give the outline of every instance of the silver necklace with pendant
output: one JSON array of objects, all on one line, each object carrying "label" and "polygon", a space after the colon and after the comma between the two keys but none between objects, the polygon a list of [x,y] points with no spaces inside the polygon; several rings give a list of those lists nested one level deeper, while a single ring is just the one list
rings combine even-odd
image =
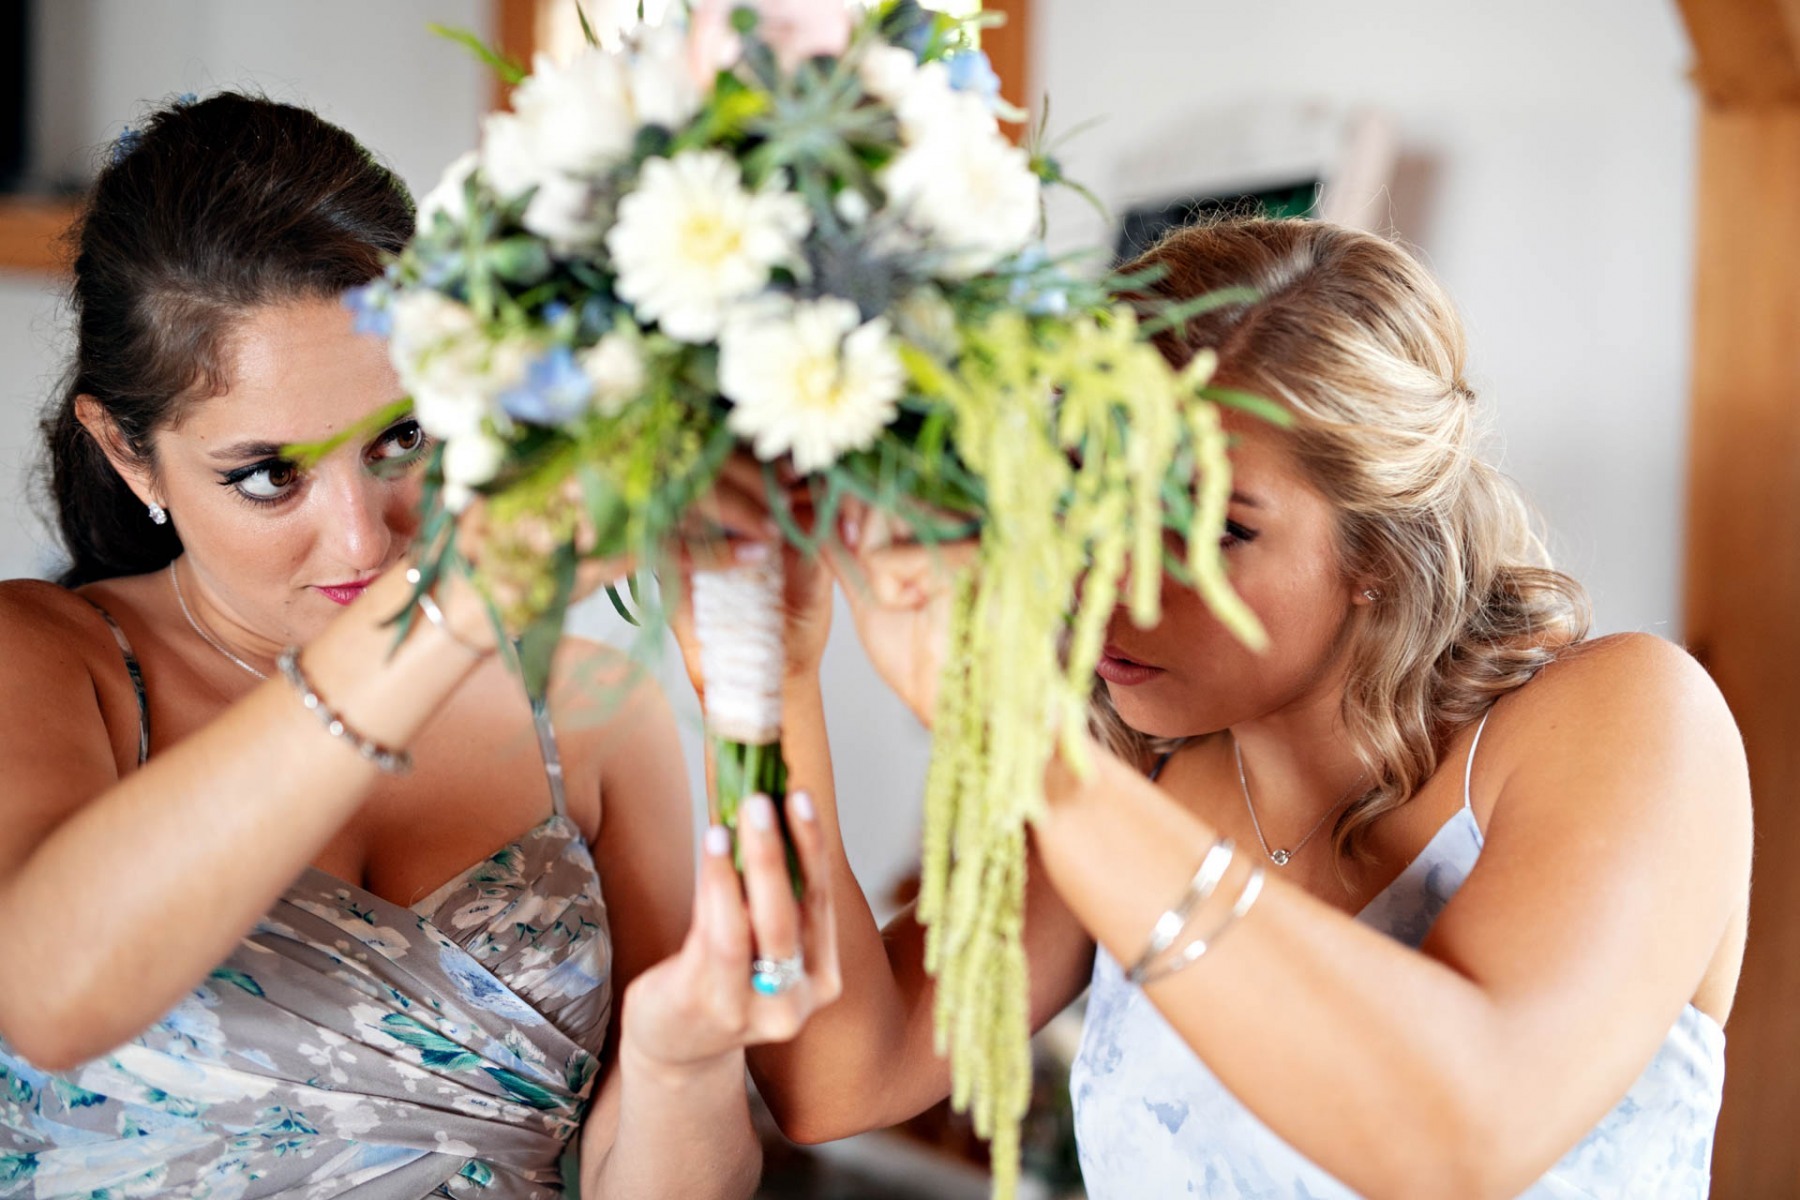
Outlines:
[{"label": "silver necklace with pendant", "polygon": [[1263,832],[1252,801],[1239,742],[1233,736],[1232,741],[1237,771],[1244,800],[1259,842],[1265,854],[1276,867],[1285,867],[1298,852],[1303,848],[1323,826],[1328,818],[1341,809],[1346,801],[1341,801],[1325,812],[1314,825],[1291,849],[1282,848],[1271,849]]}]

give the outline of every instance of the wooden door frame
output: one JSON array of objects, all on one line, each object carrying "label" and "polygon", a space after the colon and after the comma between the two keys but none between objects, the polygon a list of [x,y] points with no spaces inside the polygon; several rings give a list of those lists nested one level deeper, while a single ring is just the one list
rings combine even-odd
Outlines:
[{"label": "wooden door frame", "polygon": [[1800,853],[1800,546],[1800,288],[1800,0],[1678,0],[1696,56],[1693,75],[1700,106],[1684,625],[1689,646],[1711,672],[1740,724],[1750,762],[1758,865],[1751,901],[1749,942],[1729,1031],[1725,1093],[1713,1163],[1714,1198],[1800,1197],[1800,1142],[1792,1132],[1800,1108],[1800,1025],[1792,1006],[1800,990],[1800,875],[1786,868]]}]

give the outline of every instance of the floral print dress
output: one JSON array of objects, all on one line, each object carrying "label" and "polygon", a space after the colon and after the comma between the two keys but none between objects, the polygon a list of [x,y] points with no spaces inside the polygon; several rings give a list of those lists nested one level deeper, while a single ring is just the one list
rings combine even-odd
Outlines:
[{"label": "floral print dress", "polygon": [[221,965],[163,1018],[128,1044],[67,1072],[37,1071],[0,1039],[0,1197],[365,1198],[459,1197],[548,1198],[562,1196],[560,1159],[579,1126],[596,1076],[611,1009],[611,943],[598,874],[581,833],[564,812],[553,743],[540,713],[540,738],[547,745],[555,811],[543,823],[408,909],[309,867]]},{"label": "floral print dress", "polygon": [[[1095,1200],[1193,1196],[1229,1200],[1343,1200],[1355,1194],[1288,1144],[1237,1101],[1138,989],[1127,984],[1117,963],[1103,949],[1097,954],[1082,1041],[1071,1079],[1079,1152],[1088,1194]],[[1524,1194],[1531,1200],[1574,1200],[1626,1196],[1648,1200],[1705,1200],[1708,1194],[1712,1143],[1722,1097],[1725,1037],[1717,1021],[1688,1004],[1636,1083],[1600,1123]],[[1420,945],[1435,920],[1472,870],[1484,843],[1468,799],[1467,767],[1464,804],[1393,883],[1362,910],[1357,919],[1412,947]]]}]

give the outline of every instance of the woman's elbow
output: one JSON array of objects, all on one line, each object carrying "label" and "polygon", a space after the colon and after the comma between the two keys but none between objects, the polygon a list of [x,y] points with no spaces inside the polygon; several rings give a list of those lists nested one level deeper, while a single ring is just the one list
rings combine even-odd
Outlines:
[{"label": "woman's elbow", "polygon": [[8,1013],[0,1016],[0,1037],[15,1055],[36,1069],[50,1073],[70,1071],[97,1056],[104,1049],[90,1047],[86,1040],[70,1030],[68,1023],[53,1016],[34,1014]]},{"label": "woman's elbow", "polygon": [[41,981],[13,980],[24,985],[10,988],[0,998],[0,1036],[13,1053],[37,1069],[53,1073],[67,1072],[108,1052],[132,1036],[132,1030],[120,1026],[119,1015],[103,996],[56,988],[49,972]]},{"label": "woman's elbow", "polygon": [[814,1093],[801,1094],[801,1089],[784,1088],[759,1080],[759,1092],[779,1131],[787,1141],[801,1145],[817,1145],[853,1136],[891,1123],[856,1102],[855,1097]]}]

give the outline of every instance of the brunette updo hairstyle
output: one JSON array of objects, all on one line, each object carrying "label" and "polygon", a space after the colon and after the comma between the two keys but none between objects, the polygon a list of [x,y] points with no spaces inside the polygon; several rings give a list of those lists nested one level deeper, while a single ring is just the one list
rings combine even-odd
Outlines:
[{"label": "brunette updo hairstyle", "polygon": [[221,374],[225,341],[245,314],[258,306],[339,295],[376,277],[414,229],[412,202],[404,184],[345,131],[298,107],[243,94],[220,93],[202,101],[166,106],[117,140],[71,235],[76,346],[65,382],[42,423],[47,443],[49,497],[70,564],[57,581],[67,587],[159,569],[182,552],[175,524],[156,525],[77,416],[77,398],[89,395],[109,414],[120,438],[119,448],[155,471],[154,434],[179,420],[184,405],[220,393],[228,384]]},{"label": "brunette updo hairstyle", "polygon": [[[1466,350],[1462,324],[1443,289],[1409,253],[1385,238],[1323,222],[1240,218],[1195,225],[1171,234],[1124,269],[1162,271],[1149,290],[1160,301],[1182,301],[1226,288],[1250,287],[1259,299],[1212,310],[1157,338],[1166,358],[1182,367],[1201,346],[1217,350],[1218,383],[1270,398],[1294,417],[1283,437],[1305,473],[1335,508],[1338,566],[1345,579],[1371,578],[1381,598],[1366,609],[1352,640],[1343,718],[1350,739],[1374,784],[1338,819],[1333,840],[1340,855],[1359,855],[1373,821],[1407,801],[1437,770],[1448,740],[1588,632],[1588,600],[1580,584],[1553,567],[1522,498],[1512,483],[1477,455],[1477,400],[1464,375]],[[1160,747],[1121,721],[1101,688],[1095,696],[1095,725],[1116,751],[1146,762]]]}]

